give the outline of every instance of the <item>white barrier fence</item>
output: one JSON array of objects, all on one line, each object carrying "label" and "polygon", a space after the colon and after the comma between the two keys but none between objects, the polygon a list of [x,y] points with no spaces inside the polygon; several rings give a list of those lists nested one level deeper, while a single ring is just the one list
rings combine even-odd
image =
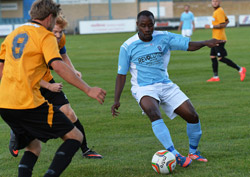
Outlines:
[{"label": "white barrier fence", "polygon": [[13,29],[13,25],[0,25],[0,36],[5,36],[9,34],[11,32],[12,32]]},{"label": "white barrier fence", "polygon": [[240,15],[239,18],[239,25],[249,25],[250,23],[250,15]]},{"label": "white barrier fence", "polygon": [[89,21],[80,21],[79,24],[79,30],[80,34],[88,34],[107,33],[111,33],[128,32],[132,32],[136,31],[136,19],[127,19],[123,20],[107,20]]},{"label": "white barrier fence", "polygon": [[[200,17],[195,17],[194,20],[195,24],[195,28],[204,28],[206,24],[207,25],[212,25],[213,17],[211,16],[202,16]],[[231,15],[227,16],[229,20],[229,24],[226,26],[231,27],[235,27],[236,25],[236,19],[234,15]]]},{"label": "white barrier fence", "polygon": [[[79,33],[82,34],[91,34],[106,33],[110,33],[131,32],[135,32],[136,30],[136,19],[125,19],[123,20],[110,20],[88,21],[79,21]],[[195,17],[195,27],[198,28],[204,28],[206,24],[211,25],[213,20],[212,16],[201,16],[199,17]],[[5,36],[12,32],[15,28],[19,27],[22,24],[8,24],[4,25],[0,25],[0,36]],[[163,27],[161,28],[171,27],[175,28],[179,26],[179,21],[172,22],[168,21],[161,20],[161,22],[160,23],[156,22],[155,27]],[[238,24],[239,26],[250,25],[250,15],[239,15],[238,20]],[[232,15],[228,16],[230,22],[228,25],[229,27],[233,27],[237,26],[236,20],[236,16]]]}]

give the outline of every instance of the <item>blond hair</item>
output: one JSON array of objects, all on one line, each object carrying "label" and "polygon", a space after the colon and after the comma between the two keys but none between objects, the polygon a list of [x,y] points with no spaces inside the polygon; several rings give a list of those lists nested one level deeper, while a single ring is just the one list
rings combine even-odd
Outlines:
[{"label": "blond hair", "polygon": [[56,25],[60,26],[60,28],[65,29],[67,27],[68,23],[64,16],[61,14],[57,17],[56,21]]}]

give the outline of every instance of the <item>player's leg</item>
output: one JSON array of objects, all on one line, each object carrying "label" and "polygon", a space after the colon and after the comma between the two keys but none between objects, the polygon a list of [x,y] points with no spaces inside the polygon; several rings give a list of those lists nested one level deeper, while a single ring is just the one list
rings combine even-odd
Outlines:
[{"label": "player's leg", "polygon": [[[16,136],[16,145],[17,149],[21,149],[27,146],[27,149],[32,151],[32,154],[38,155],[40,150],[33,150],[32,149],[36,148],[40,148],[38,144],[33,144],[34,140],[37,138],[42,141],[45,142],[50,139],[61,137],[66,141],[61,145],[56,153],[52,163],[46,175],[51,176],[59,176],[63,171],[70,163],[72,158],[79,148],[82,142],[83,136],[82,134],[63,113],[54,107],[50,104],[45,103],[40,106],[36,108],[32,109],[22,110],[0,110],[1,117],[6,121],[14,132]],[[32,158],[30,153],[23,154]],[[24,177],[29,177],[28,175],[24,175]],[[32,160],[28,160],[29,163]],[[19,177],[23,177],[20,174]]]},{"label": "player's leg", "polygon": [[218,53],[220,53],[220,57],[218,57],[218,60],[221,62],[226,64],[231,67],[235,69],[239,72],[241,81],[243,81],[245,78],[246,73],[246,69],[245,67],[241,67],[239,66],[230,59],[226,58],[227,54],[227,52],[224,46],[226,44],[224,43],[222,44],[220,44],[218,48]]},{"label": "player's leg", "polygon": [[[56,136],[60,136],[64,141],[61,146],[60,146],[56,152],[52,162],[48,170],[44,176],[49,177],[60,176],[60,175],[66,168],[70,163],[73,157],[80,147],[81,143],[82,145],[83,136],[82,134],[72,123],[62,112],[58,110],[57,112],[55,108],[54,107],[53,120],[53,124],[56,126],[52,126],[52,129],[50,133],[56,134]],[[71,130],[64,134],[62,134],[64,132],[59,132],[59,130],[66,132],[65,131],[64,129],[70,129],[68,128],[72,128]],[[61,134],[63,135],[61,137],[60,134]]]},{"label": "player's leg", "polygon": [[233,68],[234,68],[239,72],[240,76],[240,80],[243,81],[244,81],[246,74],[246,69],[245,67],[241,67],[236,64],[231,60],[225,57],[222,57],[218,58],[220,62],[224,63]]},{"label": "player's leg", "polygon": [[195,110],[193,106],[190,101],[191,100],[187,100],[181,104],[175,111],[176,115],[177,114],[184,119],[187,123],[187,133],[189,140],[189,156],[192,160],[193,159],[200,161],[207,162],[207,159],[201,156],[198,150],[197,151],[198,147],[202,133],[201,126],[198,115]]},{"label": "player's leg", "polygon": [[181,31],[182,36],[185,37],[186,37],[186,32],[183,28]]},{"label": "player's leg", "polygon": [[225,43],[221,43],[223,44],[219,44],[219,45],[216,49],[217,54],[218,56],[218,60],[221,62],[226,64],[231,67],[237,69],[235,70],[239,71],[241,67],[240,67],[231,60],[227,58],[226,59],[227,53],[227,52],[224,46],[225,46]]},{"label": "player's leg", "polygon": [[[177,85],[173,83],[168,83],[170,84],[163,84],[162,88],[162,92],[160,94],[161,102],[160,104],[162,108],[166,114],[170,119],[173,119],[178,115],[174,112],[176,108],[177,108],[184,102],[187,100],[188,100],[188,98],[180,89]],[[191,164],[192,160],[188,157],[186,157],[180,154],[181,153],[176,153],[175,155],[177,160],[177,164],[178,164],[182,167],[187,167]]]},{"label": "player's leg", "polygon": [[208,82],[216,82],[220,81],[218,74],[218,61],[216,55],[217,57],[216,47],[212,47],[214,48],[211,48],[210,54],[210,58],[212,62],[213,77],[211,77],[211,78],[206,81]]},{"label": "player's leg", "polygon": [[[81,123],[77,117],[74,111],[71,107],[69,102],[66,96],[63,91],[59,92],[51,92],[50,90],[43,88],[40,89],[40,90],[42,94],[45,98],[47,100],[52,104],[57,106],[71,121],[82,133],[84,137],[83,142],[81,146],[83,157],[90,158],[100,159],[103,158],[101,155],[92,150],[93,149],[88,148],[87,143],[86,136],[83,125]],[[55,83],[55,81],[53,79],[49,82],[51,83]]]},{"label": "player's leg", "polygon": [[66,168],[70,163],[73,157],[79,148],[81,143],[82,143],[83,136],[81,132],[75,127],[72,130],[62,137],[62,138],[64,141],[64,142],[58,149],[48,170],[44,176],[45,177],[51,177],[60,176],[60,175]]},{"label": "player's leg", "polygon": [[185,37],[187,37],[191,38],[192,34],[192,30],[190,29],[186,29]]},{"label": "player's leg", "polygon": [[218,60],[221,62],[226,64],[231,67],[236,69],[236,70],[240,72],[241,67],[236,64],[231,60],[225,57],[218,57]]},{"label": "player's leg", "polygon": [[[133,96],[140,105],[144,112],[146,113],[150,120],[152,124],[152,128],[155,135],[164,147],[175,155],[181,156],[179,153],[174,147],[169,130],[168,129],[162,118],[159,105],[160,98],[159,97],[160,93],[162,92],[163,84],[153,84],[155,85],[151,85],[143,87],[132,87],[131,91]],[[182,161],[182,164],[178,163],[183,167],[188,167],[190,164],[192,160],[190,158],[182,157],[181,157]],[[180,161],[178,158],[177,161],[179,160]],[[172,112],[174,111],[173,109]]]},{"label": "player's leg", "polygon": [[25,151],[20,161],[18,168],[18,176],[28,177],[33,175],[32,174],[33,168],[40,154],[41,150],[41,144],[39,140],[35,139],[25,148]]},{"label": "player's leg", "polygon": [[41,150],[40,142],[31,135],[28,133],[26,131],[22,126],[25,121],[21,121],[29,115],[25,114],[25,110],[16,110],[4,109],[0,109],[0,112],[1,116],[6,123],[10,126],[11,130],[15,136],[15,141],[14,148],[18,150],[27,147],[26,151],[24,152],[23,156],[20,161],[18,168],[18,177],[31,177],[32,175],[33,168],[37,160]]},{"label": "player's leg", "polygon": [[174,145],[172,141],[170,133],[166,125],[161,117],[161,113],[159,107],[159,101],[149,96],[145,96],[141,98],[140,105],[144,112],[146,113],[150,120],[152,124],[152,128],[155,135],[161,143],[167,150],[171,152],[175,155],[179,153],[174,147]]},{"label": "player's leg", "polygon": [[83,135],[83,141],[81,147],[83,157],[94,159],[101,159],[104,157],[93,150],[89,148],[88,149],[87,143],[86,136],[83,125],[81,123],[77,117],[74,111],[71,107],[69,103],[67,104],[65,104],[60,107],[60,111],[62,111],[71,121],[81,132]]}]

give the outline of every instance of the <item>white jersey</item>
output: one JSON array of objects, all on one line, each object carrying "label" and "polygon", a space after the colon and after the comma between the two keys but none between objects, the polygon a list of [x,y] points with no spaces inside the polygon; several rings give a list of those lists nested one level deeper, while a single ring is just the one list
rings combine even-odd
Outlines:
[{"label": "white jersey", "polygon": [[132,86],[142,86],[151,85],[157,83],[168,83],[172,82],[168,76],[167,68],[170,58],[170,50],[182,50],[187,51],[190,39],[182,36],[183,35],[171,33],[166,31],[154,31],[153,35],[153,39],[149,42],[144,42],[140,40],[138,34],[136,34],[123,43],[120,49],[119,59],[118,66],[118,74],[126,75],[129,69],[132,76],[131,81]]}]

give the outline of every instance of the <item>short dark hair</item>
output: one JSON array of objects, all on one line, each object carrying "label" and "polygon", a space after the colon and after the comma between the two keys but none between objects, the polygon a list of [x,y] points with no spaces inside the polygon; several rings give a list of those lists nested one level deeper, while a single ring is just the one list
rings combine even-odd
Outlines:
[{"label": "short dark hair", "polygon": [[60,4],[55,3],[53,0],[37,0],[32,4],[31,8],[30,13],[29,13],[32,19],[43,20],[51,14],[54,16],[52,17],[57,17],[60,11],[61,11]]},{"label": "short dark hair", "polygon": [[146,10],[139,12],[137,16],[137,22],[141,16],[148,16],[146,17],[152,16],[154,20],[154,16],[153,13],[147,10]]}]

